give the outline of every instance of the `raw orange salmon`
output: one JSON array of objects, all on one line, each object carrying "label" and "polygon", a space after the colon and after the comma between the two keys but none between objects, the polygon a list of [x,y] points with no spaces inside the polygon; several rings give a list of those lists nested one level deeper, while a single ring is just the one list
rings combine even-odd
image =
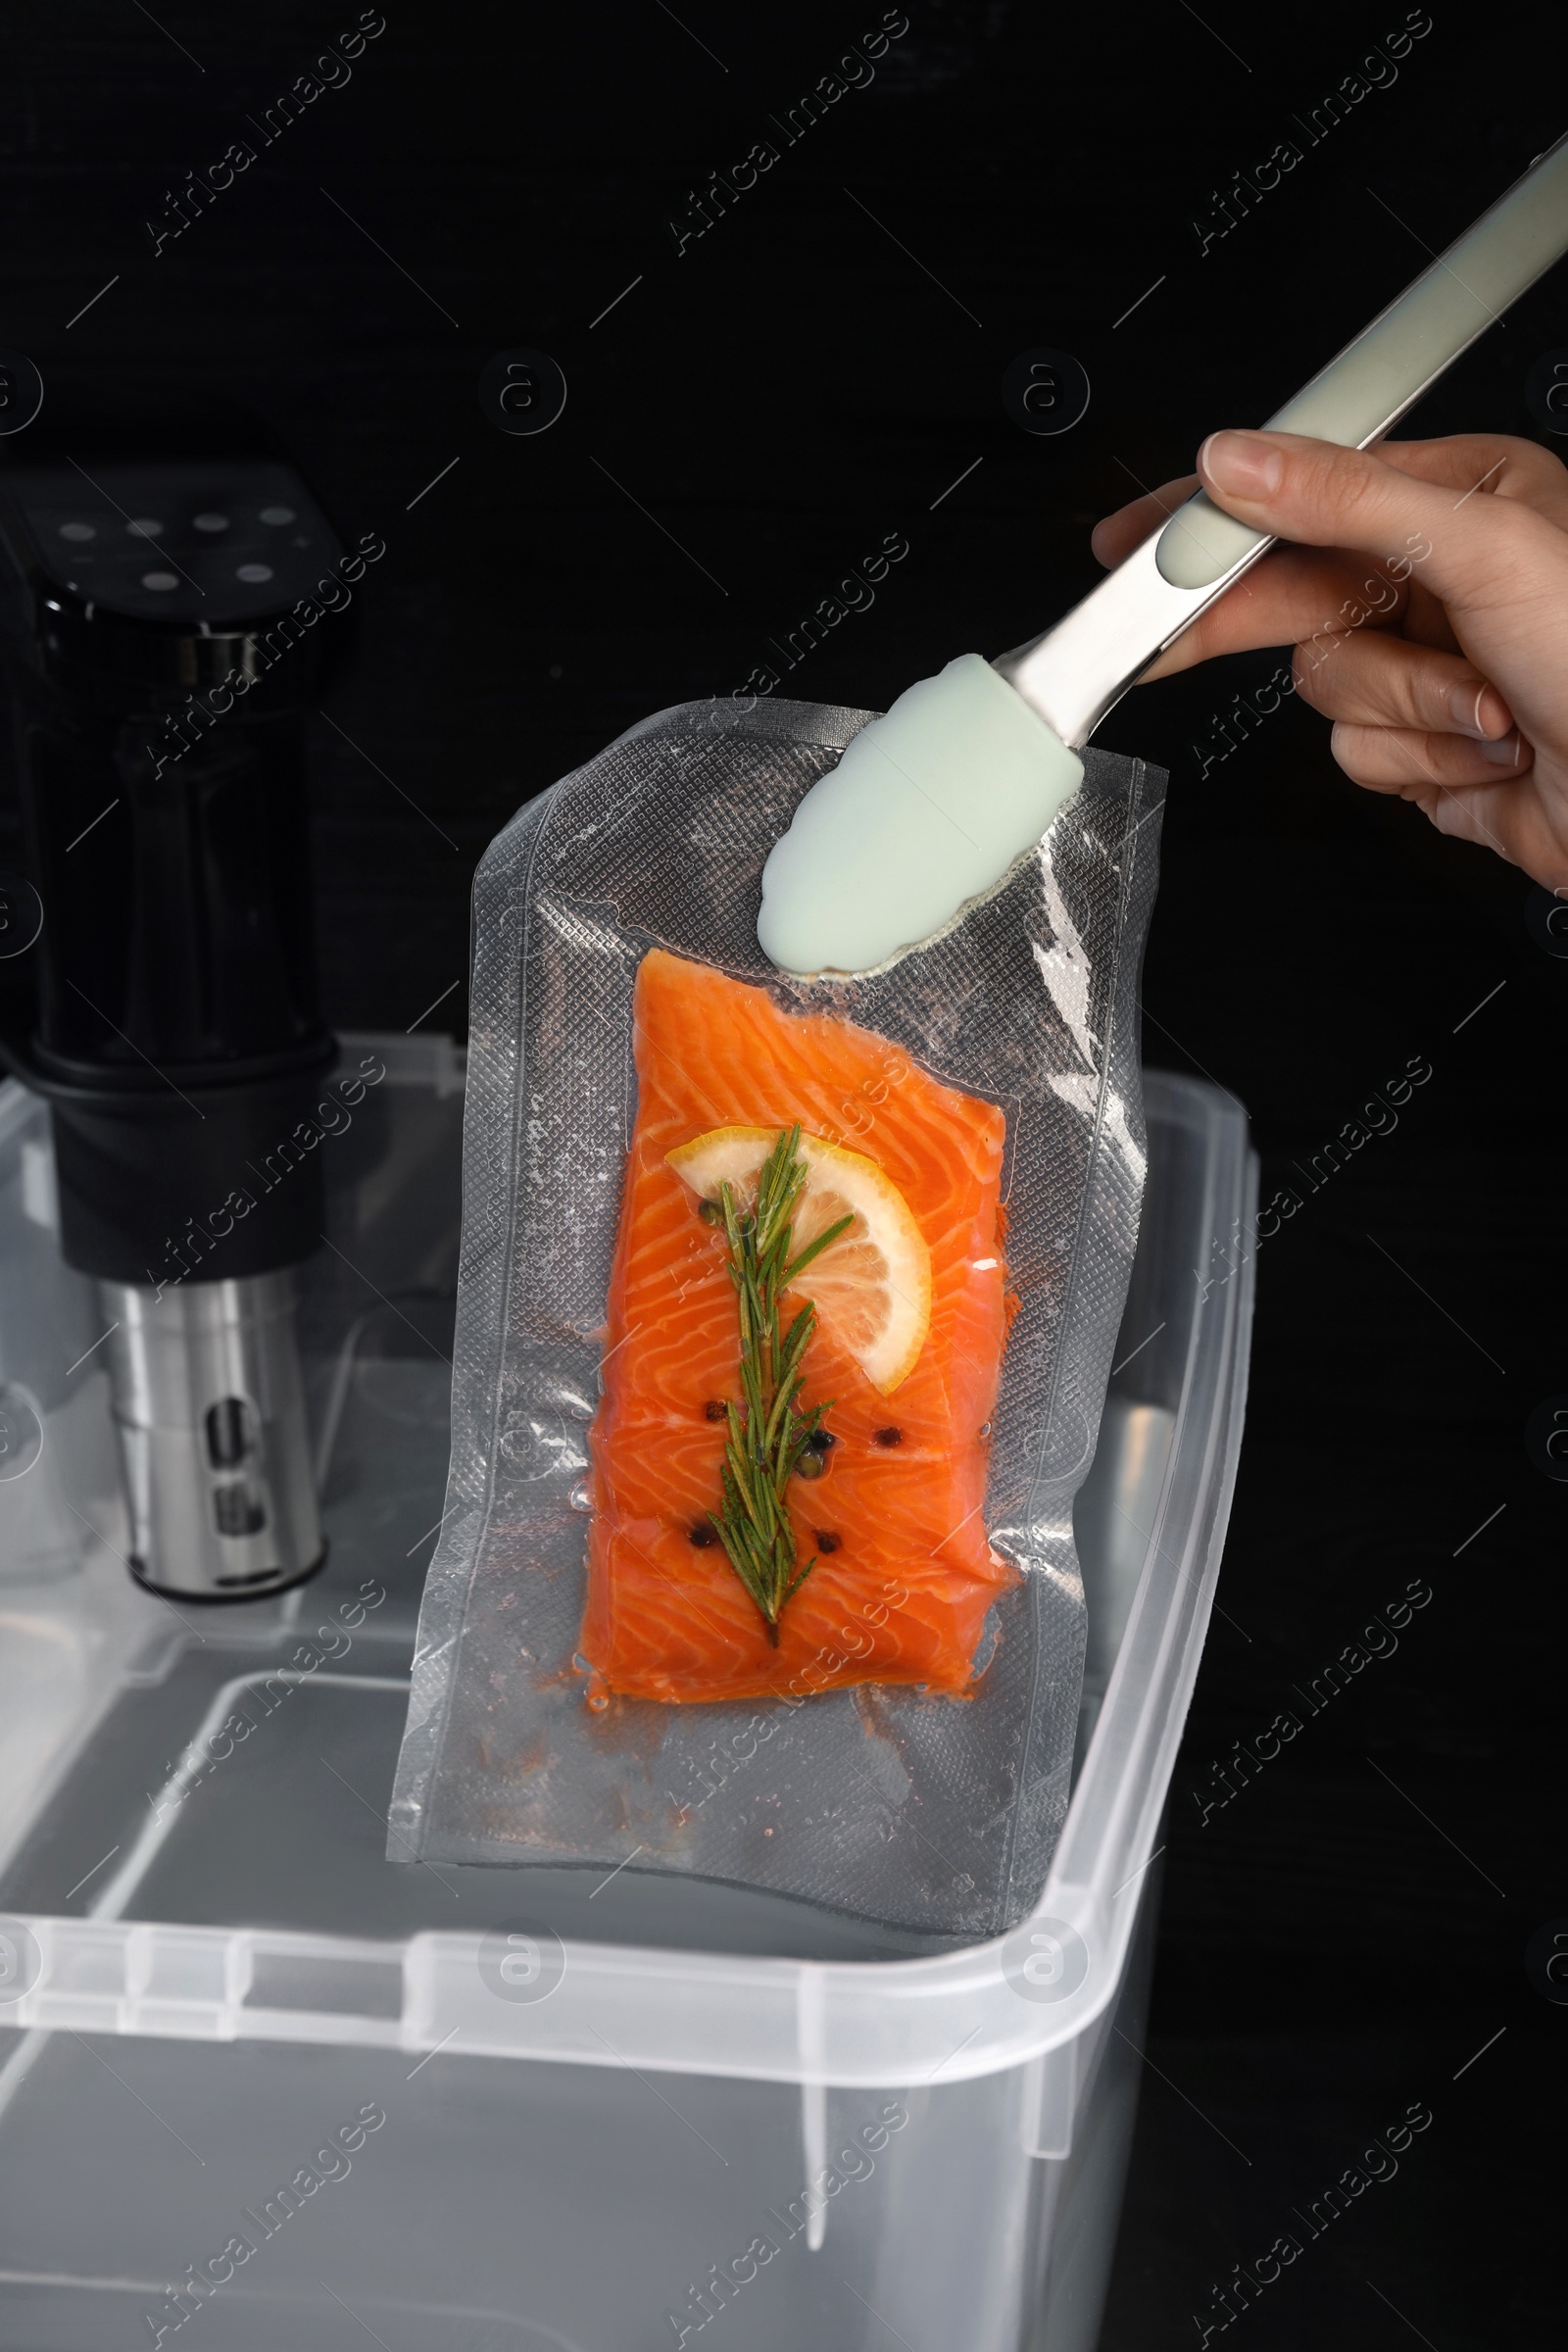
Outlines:
[{"label": "raw orange salmon", "polygon": [[[582,1649],[598,1691],[682,1703],[812,1694],[859,1683],[911,1684],[950,1693],[966,1690],[989,1606],[1017,1574],[989,1549],[983,1522],[989,1421],[996,1400],[1006,1321],[999,1203],[1005,1122],[1001,1109],[936,1082],[887,1040],[827,1014],[781,1011],[765,992],[656,949],[641,963],[633,1002],[638,1102],[610,1288],[599,1408],[590,1433],[592,1511]],[[737,1309],[723,1229],[706,1222],[665,1154],[707,1131],[732,1125],[786,1129],[795,1125],[873,1159],[908,1204],[931,1254],[931,1321],[919,1357],[892,1395],[882,1396],[821,1323],[807,1349],[802,1409],[832,1398],[826,1426],[835,1439],[823,1477],[789,1481],[798,1558],[817,1562],[779,1619],[777,1645],[712,1532],[726,1434],[717,1406],[740,1396]]]}]

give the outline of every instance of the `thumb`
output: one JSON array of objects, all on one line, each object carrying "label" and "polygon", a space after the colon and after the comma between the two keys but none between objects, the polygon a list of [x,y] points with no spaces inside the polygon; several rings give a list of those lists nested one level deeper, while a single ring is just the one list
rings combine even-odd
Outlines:
[{"label": "thumb", "polygon": [[1515,503],[1485,497],[1456,499],[1450,487],[1419,479],[1367,452],[1289,433],[1232,429],[1210,434],[1198,455],[1199,473],[1211,498],[1226,512],[1254,527],[1298,544],[1350,548],[1392,564],[1421,562],[1428,586],[1446,602],[1469,606],[1502,588],[1515,569],[1516,533],[1536,520]]}]

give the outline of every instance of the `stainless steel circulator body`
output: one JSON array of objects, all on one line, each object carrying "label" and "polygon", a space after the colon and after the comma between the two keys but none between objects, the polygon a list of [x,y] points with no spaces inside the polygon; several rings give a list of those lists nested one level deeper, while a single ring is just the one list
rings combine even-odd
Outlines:
[{"label": "stainless steel circulator body", "polygon": [[309,1575],[325,1555],[310,1446],[296,1327],[294,1276],[286,1269],[238,1280],[181,1283],[162,1291],[101,1281],[99,1292],[111,1329],[106,1350],[130,1516],[130,1564],[140,1580],[159,1592],[195,1598],[241,1598],[281,1589]]}]

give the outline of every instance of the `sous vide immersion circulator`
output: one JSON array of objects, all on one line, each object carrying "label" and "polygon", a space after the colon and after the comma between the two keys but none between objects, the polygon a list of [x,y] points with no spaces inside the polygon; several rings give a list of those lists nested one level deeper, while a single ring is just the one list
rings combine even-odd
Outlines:
[{"label": "sous vide immersion circulator", "polygon": [[309,875],[303,711],[319,690],[333,617],[303,624],[293,610],[343,564],[336,539],[298,473],[245,422],[165,405],[143,417],[62,418],[8,448],[0,477],[0,639],[15,714],[22,815],[44,923],[31,952],[34,998],[1,1043],[13,1069],[51,1102],[63,1255],[96,1281],[129,1516],[131,1569],[150,1588],[175,1596],[235,1599],[276,1592],[310,1575],[324,1558],[296,1331],[294,1268],[320,1245],[324,1194],[318,1155],[295,1141],[336,1054],[317,1008]]}]

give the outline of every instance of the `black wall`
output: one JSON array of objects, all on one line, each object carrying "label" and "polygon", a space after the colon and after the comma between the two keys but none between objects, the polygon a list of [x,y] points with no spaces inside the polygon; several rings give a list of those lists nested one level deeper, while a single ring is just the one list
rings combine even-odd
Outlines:
[{"label": "black wall", "polygon": [[[89,0],[12,18],[0,102],[9,300],[1,342],[92,390],[186,383],[240,396],[279,430],[346,534],[380,530],[389,549],[361,595],[359,661],[313,730],[319,937],[328,1018],[356,1026],[462,1025],[472,863],[514,807],[654,708],[733,689],[885,533],[909,543],[868,609],[834,627],[787,691],[873,708],[957,652],[1019,642],[1091,583],[1090,523],[1130,494],[1184,470],[1210,426],[1261,420],[1566,126],[1562,48],[1544,11],[1432,4],[1430,31],[1314,146],[1293,123],[1406,19],[1402,6],[1051,8],[908,0],[909,30],[709,232],[675,251],[690,189],[736,163],[883,13],[876,2],[757,10],[608,0],[566,9],[385,5],[385,30],[270,144],[250,126],[359,16],[354,3],[208,9]],[[1152,2054],[1105,2346],[1127,2352],[1197,2340],[1192,2314],[1414,2101],[1433,2123],[1237,2325],[1253,2345],[1476,2349],[1528,2338],[1545,2323],[1566,2013],[1529,1980],[1527,1942],[1568,1908],[1561,1859],[1563,1489],[1526,1449],[1532,1409],[1567,1388],[1562,1250],[1568,970],[1529,928],[1527,879],[1340,776],[1321,721],[1292,704],[1204,775],[1192,745],[1279,658],[1262,653],[1129,698],[1101,738],[1171,767],[1164,881],[1146,979],[1149,1059],[1209,1073],[1248,1103],[1269,1192],[1292,1184],[1303,1206],[1260,1250],[1252,1404],[1221,1595],[1173,1792]],[[1568,341],[1563,270],[1516,306],[1403,429],[1545,433],[1525,404],[1531,363]],[[1232,1804],[1200,1815],[1211,1762],[1254,1736],[1414,1578],[1431,1601]],[[1021,431],[998,394],[1006,364],[1039,344],[1075,354],[1093,384],[1087,415],[1057,438]],[[479,407],[480,368],[514,346],[551,353],[570,388],[562,418],[538,437],[503,434]],[[1330,1182],[1292,1173],[1415,1057],[1432,1076]],[[1203,253],[1191,221],[1284,138],[1304,146],[1300,166]],[[164,198],[238,139],[257,160],[175,238]]]}]

